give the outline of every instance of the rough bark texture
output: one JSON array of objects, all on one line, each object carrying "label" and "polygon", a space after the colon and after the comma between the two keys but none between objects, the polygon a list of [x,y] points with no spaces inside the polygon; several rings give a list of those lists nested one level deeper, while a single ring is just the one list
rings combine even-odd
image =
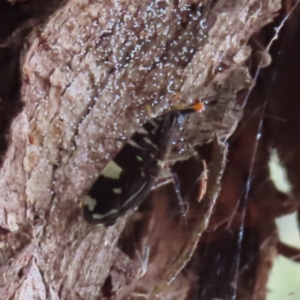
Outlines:
[{"label": "rough bark texture", "polygon": [[[0,293],[3,299],[69,299],[138,298],[151,293],[149,297],[165,299],[192,299],[189,293],[197,276],[178,274],[170,286],[166,282],[184,266],[195,246],[192,242],[205,229],[217,192],[218,174],[212,175],[223,160],[222,155],[210,161],[208,177],[214,179],[207,191],[209,197],[202,202],[211,204],[204,209],[200,207],[198,216],[187,217],[193,223],[181,228],[179,218],[172,220],[171,225],[165,225],[170,215],[164,203],[171,193],[155,195],[150,215],[134,215],[143,225],[139,231],[139,249],[151,249],[146,275],[141,276],[145,268],[133,250],[125,251],[126,229],[123,235],[123,243],[118,241],[128,217],[121,218],[116,225],[107,229],[91,227],[84,222],[81,215],[80,198],[86,192],[110,158],[115,154],[127,138],[148,118],[145,105],[150,104],[154,113],[159,114],[169,109],[176,94],[181,91],[179,101],[189,103],[192,99],[221,94],[218,104],[201,115],[192,117],[170,154],[176,160],[189,157],[193,146],[200,146],[216,135],[220,138],[227,138],[235,128],[241,115],[237,100],[239,92],[251,88],[252,82],[245,64],[251,53],[248,40],[272,19],[280,7],[279,1],[246,0],[242,1],[150,1],[74,1],[69,2],[50,16],[41,33],[32,33],[28,39],[32,44],[22,59],[22,82],[21,95],[24,106],[11,125],[11,135],[9,147],[3,158],[0,177],[0,224],[5,232],[5,240],[1,249],[1,266]],[[254,290],[253,283],[250,287],[245,285],[239,295],[240,299],[249,299]],[[182,263],[174,268],[174,258],[178,258]],[[170,237],[158,236],[163,232]]]}]

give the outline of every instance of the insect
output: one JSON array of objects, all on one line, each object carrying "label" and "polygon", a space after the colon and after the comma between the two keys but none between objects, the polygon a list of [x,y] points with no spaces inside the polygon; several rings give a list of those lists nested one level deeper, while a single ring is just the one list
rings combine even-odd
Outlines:
[{"label": "insect", "polygon": [[129,210],[138,207],[149,193],[154,182],[160,170],[163,166],[168,147],[174,133],[185,121],[190,114],[203,111],[205,107],[203,102],[196,100],[193,104],[180,108],[172,110],[164,114],[149,120],[136,131],[115,156],[105,167],[87,194],[83,199],[83,214],[84,218],[88,223],[95,224],[103,224],[107,226],[113,225],[119,217],[123,215]]}]

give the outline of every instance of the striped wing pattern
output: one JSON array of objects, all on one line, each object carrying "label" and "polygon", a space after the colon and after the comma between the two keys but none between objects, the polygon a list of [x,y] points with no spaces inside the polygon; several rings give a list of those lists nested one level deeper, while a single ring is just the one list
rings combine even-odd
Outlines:
[{"label": "striped wing pattern", "polygon": [[146,197],[149,193],[154,181],[163,165],[163,161],[166,155],[168,146],[173,133],[180,125],[193,110],[175,110],[150,120],[138,129],[110,162],[105,167],[83,200],[84,204],[83,213],[85,219],[88,223],[97,224],[103,224],[107,226],[113,225],[119,217],[125,214],[129,209],[136,208]]}]

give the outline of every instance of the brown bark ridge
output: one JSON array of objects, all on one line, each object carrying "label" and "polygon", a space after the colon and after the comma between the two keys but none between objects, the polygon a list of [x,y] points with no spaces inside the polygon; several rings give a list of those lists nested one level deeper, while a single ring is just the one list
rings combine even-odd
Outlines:
[{"label": "brown bark ridge", "polygon": [[[180,140],[173,148],[170,155],[177,160],[189,156],[193,145],[201,145],[216,134],[220,138],[226,138],[232,133],[241,115],[240,110],[232,110],[238,105],[236,97],[239,91],[251,88],[252,82],[245,64],[252,51],[247,45],[249,38],[272,19],[280,7],[280,1],[243,0],[197,1],[92,1],[73,0],[69,2],[50,17],[41,34],[33,40],[30,48],[22,60],[23,70],[21,95],[25,106],[11,124],[11,141],[3,160],[0,178],[0,224],[6,232],[1,251],[1,270],[0,289],[1,299],[124,299],[145,297],[163,299],[186,299],[193,278],[185,277],[182,281],[177,281],[178,276],[169,284],[156,288],[164,280],[161,275],[148,286],[144,281],[144,291],[135,290],[143,272],[141,261],[131,258],[116,245],[128,217],[120,218],[116,225],[107,229],[91,227],[84,222],[81,215],[80,198],[89,188],[107,162],[121,147],[120,139],[127,138],[148,118],[145,108],[145,104],[151,104],[155,115],[169,109],[176,94],[180,91],[180,100],[184,102],[217,94],[221,96],[218,104],[201,115],[193,116],[185,127]],[[167,264],[166,259],[156,260],[158,264]],[[152,277],[159,276],[153,270]]]}]

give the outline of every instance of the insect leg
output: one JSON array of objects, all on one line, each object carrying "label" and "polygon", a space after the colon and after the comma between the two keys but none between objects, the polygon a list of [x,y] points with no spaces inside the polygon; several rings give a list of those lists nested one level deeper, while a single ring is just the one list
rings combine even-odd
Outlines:
[{"label": "insect leg", "polygon": [[175,192],[177,197],[179,201],[180,211],[182,217],[186,217],[187,213],[189,209],[189,203],[183,199],[180,187],[179,179],[177,174],[175,172],[171,171],[171,173],[173,177],[173,183]]}]

